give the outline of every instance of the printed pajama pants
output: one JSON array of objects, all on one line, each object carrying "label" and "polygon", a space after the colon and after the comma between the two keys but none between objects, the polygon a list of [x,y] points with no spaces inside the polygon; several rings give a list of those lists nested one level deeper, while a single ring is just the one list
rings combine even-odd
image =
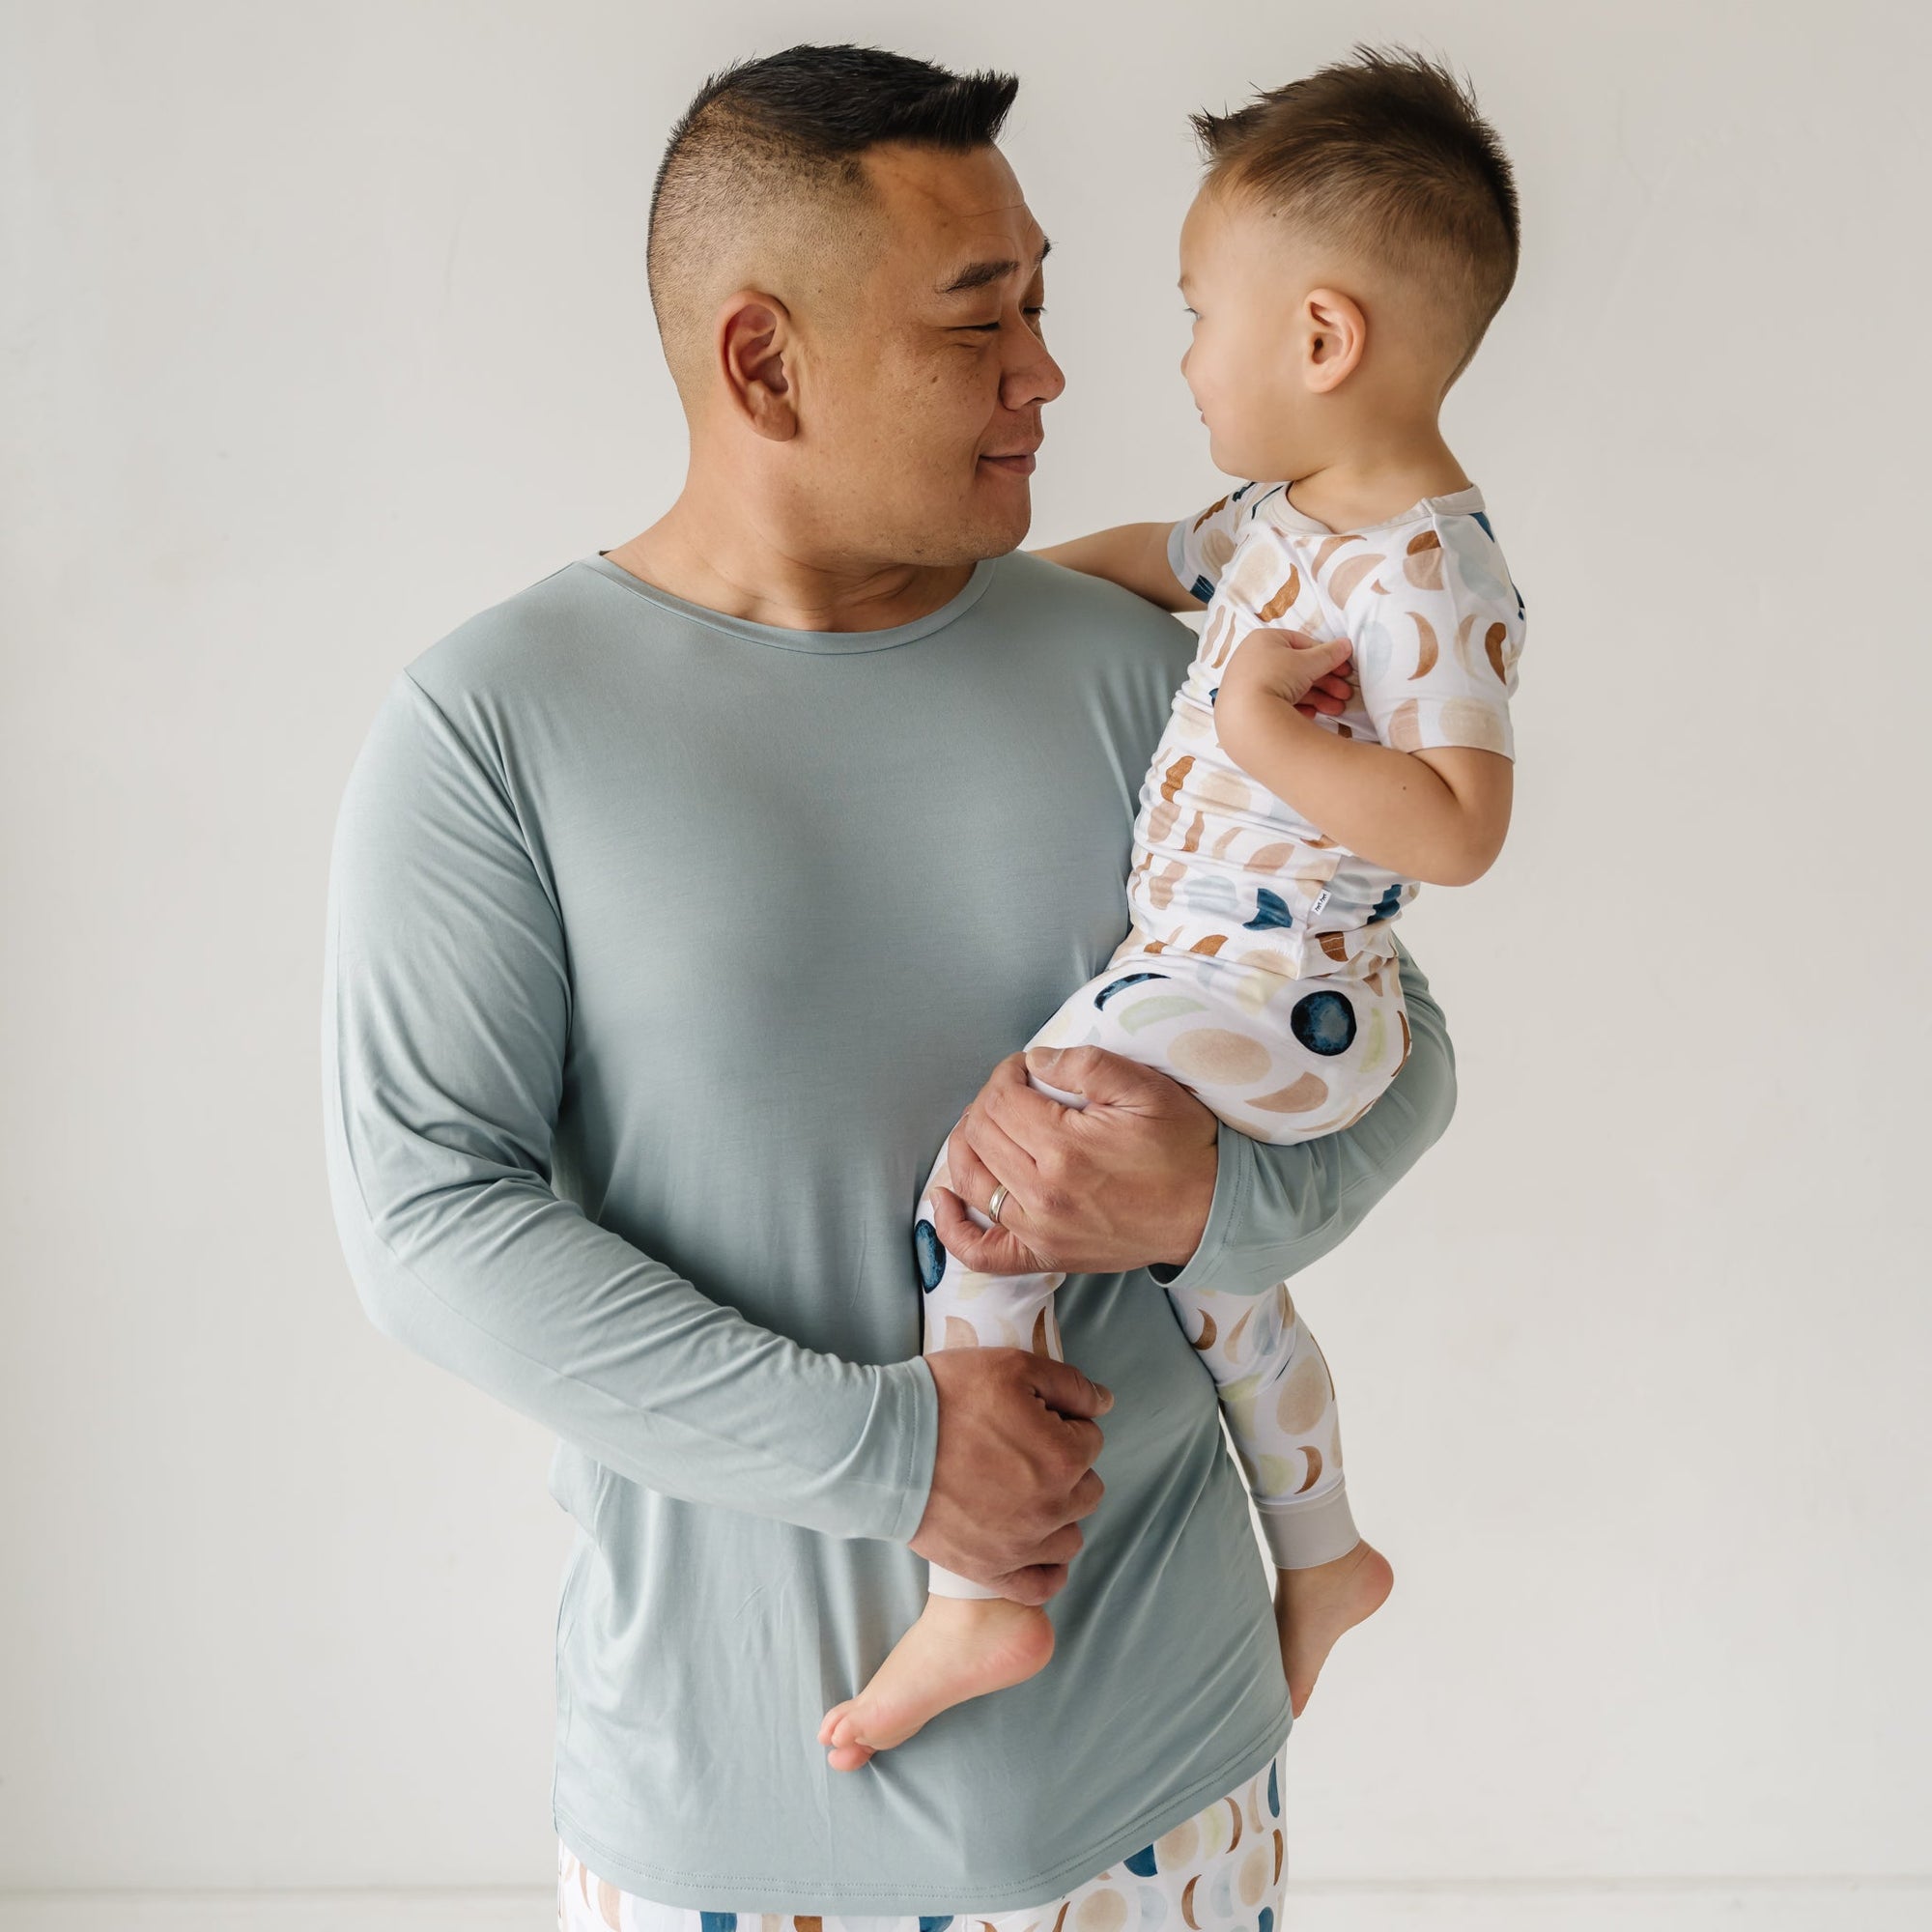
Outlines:
[{"label": "printed pajama pants", "polygon": [[[1123,950],[1101,974],[1068,997],[1027,1045],[1056,1047],[1094,1044],[1163,1071],[1191,1090],[1217,1117],[1258,1140],[1278,1144],[1306,1140],[1348,1126],[1384,1092],[1410,1050],[1394,957],[1370,956],[1320,977],[1301,978],[1200,954]],[[1277,1568],[1309,1568],[1344,1555],[1358,1540],[1346,1493],[1332,1378],[1284,1282],[1255,1295],[1190,1288],[1167,1290],[1178,1319],[1211,1378]],[[933,1188],[950,1183],[943,1145],[916,1209],[914,1243],[923,1300],[925,1352],[960,1346],[1014,1346],[1065,1359],[1052,1299],[1064,1272],[992,1276],[966,1269],[939,1241],[933,1220]],[[928,1587],[936,1594],[985,1599],[1001,1593],[933,1565]],[[1029,1076],[1029,1084],[1066,1105],[1084,1105],[1080,1096]],[[991,1225],[976,1202],[968,1214],[981,1228]]]}]

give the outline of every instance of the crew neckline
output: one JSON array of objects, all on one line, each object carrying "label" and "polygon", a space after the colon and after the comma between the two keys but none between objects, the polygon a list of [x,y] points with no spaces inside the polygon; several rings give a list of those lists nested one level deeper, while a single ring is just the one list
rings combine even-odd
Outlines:
[{"label": "crew neckline", "polygon": [[760,624],[691,603],[640,579],[597,551],[578,560],[596,573],[668,613],[740,639],[781,649],[816,653],[855,653],[888,649],[923,638],[953,622],[975,605],[991,585],[999,558],[980,559],[964,586],[948,602],[923,616],[895,627],[868,631],[810,631]]},{"label": "crew neckline", "polygon": [[1366,535],[1433,517],[1475,513],[1486,508],[1479,486],[1472,484],[1459,491],[1421,497],[1398,514],[1341,532],[1297,509],[1288,498],[1289,483],[1278,484],[1254,504],[1252,514],[1261,515],[1264,503],[1269,520],[1278,526],[1320,536]]}]

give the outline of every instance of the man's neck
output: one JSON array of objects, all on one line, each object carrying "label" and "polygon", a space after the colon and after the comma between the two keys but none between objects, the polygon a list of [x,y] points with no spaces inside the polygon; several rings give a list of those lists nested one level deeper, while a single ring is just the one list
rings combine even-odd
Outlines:
[{"label": "man's neck", "polygon": [[974,565],[881,564],[873,560],[823,556],[739,497],[721,504],[713,494],[690,481],[676,501],[657,523],[605,554],[621,568],[682,600],[730,616],[780,628],[811,631],[875,631],[912,622],[939,609],[965,588]]}]

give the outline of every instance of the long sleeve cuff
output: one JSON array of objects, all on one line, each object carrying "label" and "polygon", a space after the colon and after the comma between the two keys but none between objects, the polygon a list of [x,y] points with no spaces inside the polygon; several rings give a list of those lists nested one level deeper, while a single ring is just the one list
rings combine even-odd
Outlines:
[{"label": "long sleeve cuff", "polygon": [[1446,1129],[1455,1108],[1455,1060],[1443,1015],[1420,968],[1397,943],[1412,1041],[1409,1058],[1385,1094],[1351,1127],[1309,1141],[1283,1145],[1259,1142],[1221,1122],[1217,1137],[1217,1175],[1208,1218],[1196,1252],[1181,1268],[1152,1264],[1148,1271],[1165,1288],[1206,1288],[1233,1293],[1259,1293],[1310,1264],[1341,1242]]}]

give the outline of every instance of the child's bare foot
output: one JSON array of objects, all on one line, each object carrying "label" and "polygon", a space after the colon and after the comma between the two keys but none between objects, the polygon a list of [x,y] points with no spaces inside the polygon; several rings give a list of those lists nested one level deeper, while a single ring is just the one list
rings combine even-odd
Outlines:
[{"label": "child's bare foot", "polygon": [[1053,1627],[1044,1609],[1003,1599],[968,1599],[932,1595],[915,1624],[902,1636],[862,1692],[826,1712],[817,1740],[831,1747],[827,1762],[836,1770],[857,1770],[877,1750],[902,1743],[938,1713],[967,1699],[1016,1684],[1036,1674],[1050,1659],[1054,1645]]},{"label": "child's bare foot", "polygon": [[1389,1561],[1363,1540],[1343,1557],[1313,1568],[1278,1571],[1275,1611],[1284,1670],[1289,1686],[1293,1715],[1299,1719],[1326,1657],[1339,1636],[1378,1609],[1392,1589],[1393,1574]]}]

